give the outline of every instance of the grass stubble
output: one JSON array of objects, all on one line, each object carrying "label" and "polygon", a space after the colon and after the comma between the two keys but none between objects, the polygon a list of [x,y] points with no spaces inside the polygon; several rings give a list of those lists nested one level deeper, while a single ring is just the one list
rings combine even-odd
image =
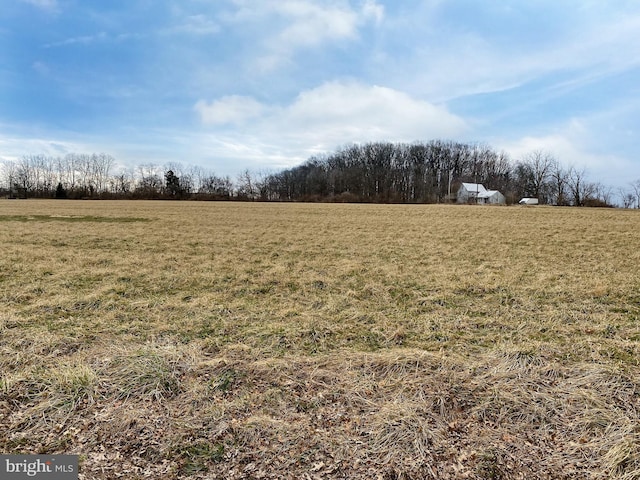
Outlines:
[{"label": "grass stubble", "polygon": [[640,478],[638,315],[640,311],[640,215],[634,211],[549,208],[440,206],[36,201],[0,201],[0,451],[4,453],[71,453],[81,455],[81,479],[133,478],[374,478],[391,479],[452,478]]}]

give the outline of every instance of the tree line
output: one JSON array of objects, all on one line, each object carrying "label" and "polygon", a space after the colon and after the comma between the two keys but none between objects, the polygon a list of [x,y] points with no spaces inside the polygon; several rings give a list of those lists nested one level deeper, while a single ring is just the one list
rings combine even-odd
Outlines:
[{"label": "tree line", "polygon": [[567,206],[612,206],[618,203],[626,207],[640,207],[640,181],[633,183],[628,191],[614,192],[612,188],[589,180],[584,169],[563,165],[552,155],[543,151],[533,151],[514,163],[505,152],[497,151],[486,145],[436,140],[426,143],[395,143],[381,142],[347,146],[327,155],[313,157],[301,165],[265,177],[261,184],[262,199],[271,200],[306,201],[342,201],[412,203],[434,203],[455,202],[457,190],[462,182],[479,183],[490,189],[502,191],[509,203],[515,203],[524,196],[538,198],[540,203]]},{"label": "tree line", "polygon": [[108,154],[68,154],[62,157],[42,155],[27,155],[16,161],[7,161],[0,165],[0,195],[19,198],[177,199],[287,201],[371,202],[376,203],[442,203],[455,201],[457,189],[462,182],[479,183],[504,194],[508,203],[515,203],[522,197],[537,197],[541,204],[584,206],[622,206],[626,208],[640,208],[640,180],[614,192],[612,188],[589,180],[584,169],[563,165],[552,155],[543,151],[535,151],[514,162],[503,152],[497,151],[486,145],[435,140],[430,142],[402,143],[380,142],[349,145],[327,154],[312,157],[299,166],[272,173],[256,173],[245,170],[234,179],[216,174],[199,166],[143,164],[133,168],[115,170],[116,160]]},{"label": "tree line", "polygon": [[143,164],[134,168],[114,170],[116,159],[108,154],[85,154],[71,153],[61,157],[55,157],[44,155],[26,155],[17,161],[7,161],[0,165],[0,194],[14,198],[131,199],[188,199],[197,194],[205,199],[220,200],[237,198],[239,194],[236,187],[229,177],[221,177],[200,167],[194,166],[185,167],[177,163],[162,166],[153,164]]}]

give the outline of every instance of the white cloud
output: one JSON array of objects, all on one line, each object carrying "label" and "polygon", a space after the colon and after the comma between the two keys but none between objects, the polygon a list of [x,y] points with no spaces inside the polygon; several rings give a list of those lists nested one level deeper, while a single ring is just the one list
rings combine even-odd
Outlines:
[{"label": "white cloud", "polygon": [[227,17],[230,22],[248,29],[253,25],[259,25],[253,32],[262,38],[256,43],[261,46],[258,53],[259,59],[255,64],[261,71],[271,71],[290,61],[292,56],[300,50],[319,47],[329,43],[357,39],[360,27],[372,21],[380,23],[384,16],[384,7],[373,0],[367,0],[358,7],[354,7],[347,1],[291,0],[265,0],[257,4],[243,0],[235,0],[234,3],[238,8],[233,16]]},{"label": "white cloud", "polygon": [[288,5],[284,2],[280,8],[274,10],[282,16],[291,20],[291,24],[284,28],[275,38],[273,44],[273,48],[290,49],[318,45],[327,41],[354,37],[356,31],[357,15],[353,10],[338,8],[324,8],[311,4],[296,3]]},{"label": "white cloud", "polygon": [[201,119],[205,124],[216,125],[239,125],[264,113],[266,109],[261,103],[250,97],[231,95],[214,101],[208,104],[204,101],[200,101],[195,105],[195,109],[199,114]]},{"label": "white cloud", "polygon": [[[502,148],[509,153],[512,158],[516,161],[523,159],[529,154],[534,151],[543,151],[551,154],[564,165],[583,165],[586,158],[585,152],[583,152],[572,142],[568,136],[558,133],[539,136],[527,136],[502,144]],[[597,159],[591,158],[592,161]]]},{"label": "white cloud", "polygon": [[323,139],[328,138],[333,144],[355,141],[389,140],[406,141],[456,135],[465,130],[464,122],[444,108],[412,98],[403,92],[380,86],[369,86],[358,83],[330,82],[300,94],[292,105],[287,108],[284,118],[290,126],[303,125],[308,136],[314,137],[317,142],[326,143]]},{"label": "white cloud", "polygon": [[376,22],[376,24],[380,24],[384,17],[384,6],[379,4],[374,0],[366,0],[362,7],[362,12],[365,18],[373,18]]},{"label": "white cloud", "polygon": [[170,32],[181,33],[185,33],[195,35],[214,35],[219,33],[221,29],[219,25],[204,15],[199,14],[197,15],[193,15],[187,16],[181,24],[174,27],[169,30]]},{"label": "white cloud", "polygon": [[[302,92],[287,106],[267,106],[247,97],[225,97],[210,103],[199,101],[194,108],[204,124],[216,127],[243,124],[242,133],[226,133],[229,145],[243,145],[243,156],[253,151],[250,159],[267,163],[272,162],[279,166],[289,166],[299,163],[314,154],[331,151],[339,146],[355,142],[384,141],[408,142],[427,139],[456,137],[466,130],[467,126],[463,120],[449,112],[446,108],[412,98],[404,93],[386,87],[365,85],[358,83],[330,82],[313,89]],[[224,130],[215,134],[218,139],[225,138]],[[235,157],[237,152],[230,148],[227,153]]]},{"label": "white cloud", "polygon": [[71,141],[49,138],[42,138],[26,136],[18,136],[0,135],[0,161],[18,161],[22,156],[33,154],[42,154],[52,156],[62,156],[72,152],[83,152],[88,151],[83,144]]},{"label": "white cloud", "polygon": [[595,153],[591,150],[583,148],[584,142],[579,137],[588,135],[588,131],[584,130],[580,122],[573,121],[565,131],[542,136],[526,136],[516,140],[499,143],[495,146],[504,150],[516,161],[523,158],[529,153],[536,151],[543,151],[551,154],[567,169],[573,167],[579,170],[584,169],[589,179],[611,186],[623,186],[632,180],[640,176],[639,166],[625,158],[612,153]]}]

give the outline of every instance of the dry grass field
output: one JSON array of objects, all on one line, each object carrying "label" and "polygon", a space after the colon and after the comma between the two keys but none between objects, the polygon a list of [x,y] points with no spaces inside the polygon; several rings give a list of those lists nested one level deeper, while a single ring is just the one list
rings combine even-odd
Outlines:
[{"label": "dry grass field", "polygon": [[458,479],[640,478],[640,211],[511,207],[161,202],[0,201],[0,453],[79,453],[82,479],[142,478],[237,479]]}]

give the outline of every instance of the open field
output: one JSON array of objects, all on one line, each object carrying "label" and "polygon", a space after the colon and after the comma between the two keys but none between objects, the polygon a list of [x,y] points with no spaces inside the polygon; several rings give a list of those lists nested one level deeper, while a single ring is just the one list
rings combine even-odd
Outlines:
[{"label": "open field", "polygon": [[200,203],[181,202],[0,201],[0,453],[80,453],[82,478],[252,478],[330,479],[515,478],[640,478],[640,211],[556,208],[378,205]]}]

